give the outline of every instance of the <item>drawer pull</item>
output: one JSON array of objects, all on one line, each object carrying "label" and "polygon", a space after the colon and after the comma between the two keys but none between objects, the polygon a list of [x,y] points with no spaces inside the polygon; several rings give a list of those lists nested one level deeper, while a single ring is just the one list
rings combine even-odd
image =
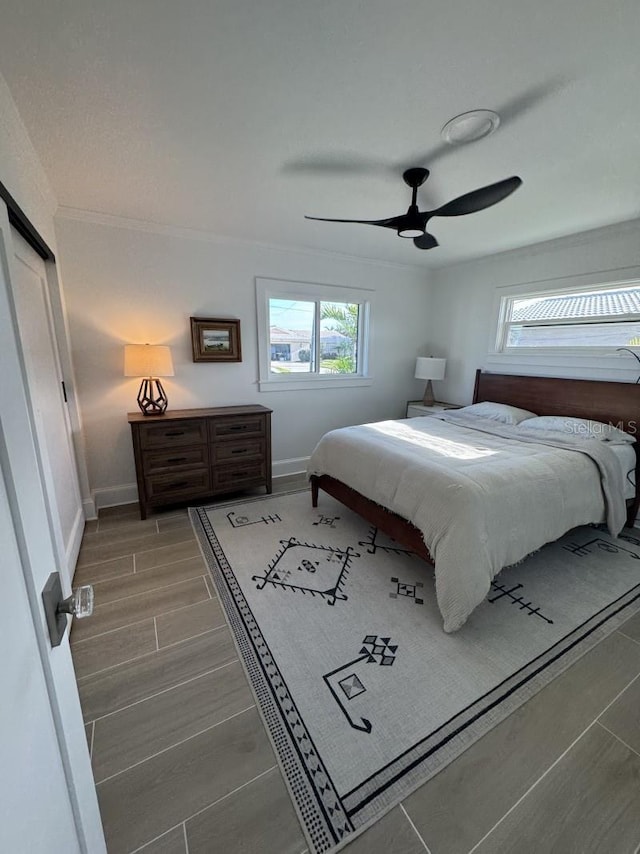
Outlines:
[{"label": "drawer pull", "polygon": [[174,457],[176,458],[171,458],[167,459],[166,463],[177,463],[186,462],[188,458],[184,457]]},{"label": "drawer pull", "polygon": [[249,427],[249,425],[231,425],[227,428],[231,431],[237,432],[247,430]]},{"label": "drawer pull", "polygon": [[165,432],[165,436],[169,437],[180,436],[184,435],[184,430],[176,430],[172,431],[167,431]]},{"label": "drawer pull", "polygon": [[177,482],[169,484],[168,487],[170,489],[176,489],[183,488],[189,485],[189,481],[180,481],[182,482]]},{"label": "drawer pull", "polygon": [[248,449],[244,448],[242,449],[235,449],[230,452],[234,455],[240,455],[248,453]]}]

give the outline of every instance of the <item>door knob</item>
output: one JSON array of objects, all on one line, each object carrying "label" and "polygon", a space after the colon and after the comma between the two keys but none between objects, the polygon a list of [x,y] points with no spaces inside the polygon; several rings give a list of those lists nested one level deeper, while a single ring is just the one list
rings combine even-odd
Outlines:
[{"label": "door knob", "polygon": [[81,619],[89,616],[93,613],[94,601],[94,591],[91,585],[80,586],[74,590],[71,596],[63,598],[60,576],[57,572],[49,576],[42,593],[44,607],[52,648],[61,644],[67,625],[67,613]]},{"label": "door knob", "polygon": [[73,591],[72,595],[58,603],[57,613],[66,613],[81,619],[92,615],[94,604],[94,591],[92,585],[85,585],[77,588]]}]

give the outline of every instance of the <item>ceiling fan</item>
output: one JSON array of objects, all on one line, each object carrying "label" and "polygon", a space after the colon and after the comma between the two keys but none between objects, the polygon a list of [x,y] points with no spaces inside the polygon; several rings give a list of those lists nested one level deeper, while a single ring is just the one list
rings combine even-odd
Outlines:
[{"label": "ceiling fan", "polygon": [[521,178],[514,176],[463,195],[432,211],[419,211],[417,204],[417,191],[431,173],[425,168],[417,167],[405,170],[403,174],[404,181],[412,190],[412,200],[406,214],[379,220],[366,220],[336,219],[305,216],[306,219],[329,222],[367,224],[395,230],[400,237],[412,238],[415,246],[423,251],[439,246],[437,239],[426,230],[427,223],[433,217],[451,217],[469,214],[485,209],[503,200],[516,190],[522,183]]}]

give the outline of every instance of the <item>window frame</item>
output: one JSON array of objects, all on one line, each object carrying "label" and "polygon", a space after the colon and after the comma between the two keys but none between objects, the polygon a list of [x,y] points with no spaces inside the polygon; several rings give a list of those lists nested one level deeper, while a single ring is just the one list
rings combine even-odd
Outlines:
[{"label": "window frame", "polygon": [[[603,282],[601,278],[595,279],[591,277],[577,277],[584,280],[579,283],[567,284],[556,287],[535,287],[531,284],[497,289],[494,315],[497,319],[490,344],[489,355],[499,360],[534,359],[547,360],[551,357],[592,358],[596,356],[618,356],[617,347],[613,345],[597,346],[571,346],[507,347],[508,336],[511,326],[522,325],[522,321],[511,321],[507,319],[512,305],[516,300],[550,297],[564,295],[569,296],[597,291],[616,290],[626,287],[640,286],[640,277],[635,277],[628,279]],[[540,321],[533,324],[538,327],[567,326],[585,326],[610,321],[622,323],[631,321],[640,323],[640,314],[619,314],[615,315],[603,315],[581,319],[560,318]],[[640,353],[640,346],[628,345],[630,350]]]},{"label": "window frame", "polygon": [[[259,374],[258,385],[261,392],[338,388],[372,385],[370,342],[372,329],[372,311],[374,291],[362,288],[349,288],[333,285],[256,277],[256,302],[258,329],[258,360]],[[269,299],[295,299],[316,303],[314,323],[319,323],[317,304],[321,302],[356,303],[360,307],[358,321],[358,371],[354,374],[324,374],[312,372],[284,374],[274,374],[271,370],[270,350]]]}]

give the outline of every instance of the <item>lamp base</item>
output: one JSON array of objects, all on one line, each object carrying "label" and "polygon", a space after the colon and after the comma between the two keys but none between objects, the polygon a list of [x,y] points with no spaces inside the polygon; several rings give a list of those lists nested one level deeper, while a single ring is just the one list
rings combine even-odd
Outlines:
[{"label": "lamp base", "polygon": [[153,378],[142,379],[142,381],[137,398],[139,407],[143,414],[149,416],[165,414],[168,404],[168,400],[161,383],[159,379]]},{"label": "lamp base", "polygon": [[425,390],[422,402],[424,406],[434,406],[435,402],[431,380],[428,380],[426,384]]}]

